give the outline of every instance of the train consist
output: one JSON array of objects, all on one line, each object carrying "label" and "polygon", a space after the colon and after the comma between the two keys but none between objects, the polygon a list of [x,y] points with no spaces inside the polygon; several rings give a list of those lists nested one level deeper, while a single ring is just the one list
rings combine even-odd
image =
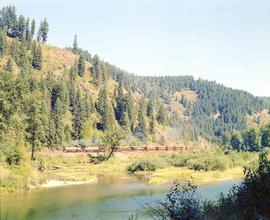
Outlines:
[{"label": "train consist", "polygon": [[[189,152],[197,151],[199,150],[198,148],[181,146],[132,146],[128,147],[124,146],[120,146],[116,148],[115,152],[124,152],[143,151],[170,151]],[[68,153],[99,153],[104,151],[104,148],[98,147],[78,146],[74,147],[65,147],[63,148],[63,152]]]}]

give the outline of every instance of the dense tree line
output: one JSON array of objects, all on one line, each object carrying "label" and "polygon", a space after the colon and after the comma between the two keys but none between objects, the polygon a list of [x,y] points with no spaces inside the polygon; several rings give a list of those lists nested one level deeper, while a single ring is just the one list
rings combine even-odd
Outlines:
[{"label": "dense tree line", "polygon": [[228,138],[228,134],[223,137],[223,145],[227,145],[227,144],[233,149],[239,151],[243,150],[244,151],[259,151],[263,148],[268,147],[270,147],[270,124],[263,126],[259,129],[253,127],[248,129],[241,132],[239,131],[234,131]]},{"label": "dense tree line", "polygon": [[[0,28],[4,29],[9,37],[15,38],[16,37],[22,40],[30,41],[33,40],[35,34],[36,24],[36,23],[34,19],[30,21],[30,20],[27,16],[27,18],[22,15],[17,15],[15,6],[6,6],[1,9],[0,14]],[[37,35],[37,40],[46,43],[48,36],[49,26],[46,17],[40,24]]]}]

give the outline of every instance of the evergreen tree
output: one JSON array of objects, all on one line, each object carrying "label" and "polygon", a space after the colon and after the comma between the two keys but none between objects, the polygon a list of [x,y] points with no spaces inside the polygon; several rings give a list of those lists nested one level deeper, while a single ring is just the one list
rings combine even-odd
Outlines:
[{"label": "evergreen tree", "polygon": [[7,50],[7,45],[8,47],[7,43],[7,39],[5,31],[2,29],[0,29],[0,57],[2,57],[5,53]]},{"label": "evergreen tree", "polygon": [[123,120],[123,115],[126,110],[126,102],[123,89],[122,82],[120,82],[117,89],[116,100],[116,109],[115,113],[116,117],[116,119],[121,125],[121,121]]},{"label": "evergreen tree", "polygon": [[115,118],[113,109],[111,101],[107,90],[107,86],[105,85],[100,89],[97,102],[97,110],[101,117],[101,121],[100,119],[102,129],[105,130],[112,130],[115,126]]},{"label": "evergreen tree", "polygon": [[261,132],[261,143],[262,147],[270,147],[270,124],[267,124],[269,125],[264,125],[266,126],[262,127]]},{"label": "evergreen tree", "polygon": [[45,18],[42,24],[42,33],[41,35],[42,39],[42,43],[46,43],[48,38],[49,26],[49,25],[46,18]]},{"label": "evergreen tree", "polygon": [[160,124],[167,125],[168,121],[168,117],[167,112],[163,104],[161,104],[158,111],[157,116],[157,120]]},{"label": "evergreen tree", "polygon": [[93,66],[92,70],[93,76],[94,81],[97,86],[100,87],[103,81],[102,78],[102,74],[100,64],[100,60],[98,56],[96,54],[93,58]]},{"label": "evergreen tree", "polygon": [[41,22],[37,33],[37,41],[40,42],[41,42],[42,34],[42,28],[43,22]]},{"label": "evergreen tree", "polygon": [[55,144],[59,144],[63,143],[65,134],[64,133],[64,129],[63,112],[63,106],[61,102],[60,98],[57,98],[57,99],[54,106],[52,110],[52,117],[54,124],[55,133],[54,134],[54,142]]},{"label": "evergreen tree", "polygon": [[150,132],[153,133],[154,133],[156,126],[156,120],[154,114],[152,114],[150,118],[149,127]]},{"label": "evergreen tree", "polygon": [[78,75],[82,77],[83,77],[85,70],[85,60],[82,54],[81,53],[78,61]]},{"label": "evergreen tree", "polygon": [[77,35],[75,35],[74,38],[72,50],[76,55],[79,51],[79,49],[77,39]]},{"label": "evergreen tree", "polygon": [[148,103],[147,108],[147,116],[151,116],[150,117],[154,114],[155,114],[155,103],[153,98],[151,98]]},{"label": "evergreen tree", "polygon": [[69,73],[71,73],[69,75],[69,79],[73,81],[74,81],[76,77],[78,74],[78,63],[76,60],[75,62],[72,66]]},{"label": "evergreen tree", "polygon": [[243,137],[243,144],[244,150],[251,151],[259,151],[260,149],[260,141],[259,137],[258,132],[255,128],[251,128],[244,132]]},{"label": "evergreen tree", "polygon": [[25,38],[28,43],[30,43],[31,39],[32,41],[31,37],[31,33],[30,30],[31,32],[29,25],[30,27],[30,19],[28,18],[26,19],[25,28]]},{"label": "evergreen tree", "polygon": [[149,124],[149,129],[151,133],[155,133],[154,132],[156,125],[156,111],[155,102],[153,98],[152,97],[148,103],[147,108],[147,115],[149,118],[150,119]]},{"label": "evergreen tree", "polygon": [[73,132],[74,130],[73,137],[76,139],[81,139],[82,137],[82,128],[84,120],[83,115],[83,113],[82,104],[80,91],[77,91],[75,98],[74,106],[73,121]]},{"label": "evergreen tree", "polygon": [[20,39],[24,39],[25,37],[26,29],[26,25],[25,21],[26,23],[24,16],[20,15],[18,21],[17,27],[16,30],[17,28],[16,32],[17,30],[16,36],[20,38]]},{"label": "evergreen tree", "polygon": [[32,95],[29,99],[27,103],[27,127],[26,131],[28,132],[28,140],[31,146],[31,159],[34,160],[36,159],[36,152],[39,148],[41,145],[42,141],[44,137],[43,130],[42,121],[41,119],[42,115],[41,102],[40,104],[41,99],[40,94],[35,94],[37,95]]},{"label": "evergreen tree", "polygon": [[242,148],[242,138],[240,133],[238,132],[234,132],[231,136],[230,144],[234,150],[240,151]]},{"label": "evergreen tree", "polygon": [[147,118],[146,120],[147,115],[147,111],[146,102],[144,98],[145,97],[142,97],[139,103],[138,121],[138,127],[146,136],[147,132]]},{"label": "evergreen tree", "polygon": [[3,7],[0,13],[0,24],[1,28],[3,28],[7,31],[7,35],[10,37],[16,37],[17,31],[17,19],[16,10],[15,6],[7,6]]},{"label": "evergreen tree", "polygon": [[135,104],[134,99],[130,90],[129,89],[126,99],[126,110],[128,113],[130,121],[131,129],[131,131],[135,131],[134,130],[137,124],[136,121],[137,123],[137,113]]},{"label": "evergreen tree", "polygon": [[107,67],[104,61],[103,60],[100,64],[100,68],[102,76],[103,83],[104,82],[106,82],[108,78],[108,72]]},{"label": "evergreen tree", "polygon": [[123,115],[123,119],[121,120],[121,124],[124,129],[125,130],[130,131],[131,127],[129,116],[127,112],[124,112]]},{"label": "evergreen tree", "polygon": [[16,57],[16,60],[15,61],[19,67],[20,67],[23,72],[28,72],[30,67],[29,58],[28,59],[27,48],[27,44],[25,40],[21,40],[20,45],[19,43],[19,48],[18,53]]},{"label": "evergreen tree", "polygon": [[34,37],[35,33],[35,22],[34,18],[31,22],[30,36],[31,41]]},{"label": "evergreen tree", "polygon": [[39,44],[37,45],[34,41],[32,52],[32,65],[35,69],[40,70],[42,69],[42,58],[43,60],[42,54],[42,50],[40,45]]}]

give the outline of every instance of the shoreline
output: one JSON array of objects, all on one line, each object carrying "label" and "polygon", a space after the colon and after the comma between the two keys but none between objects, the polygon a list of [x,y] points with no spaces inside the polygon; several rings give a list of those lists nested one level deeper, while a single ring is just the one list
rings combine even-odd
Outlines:
[{"label": "shoreline", "polygon": [[95,177],[89,180],[81,181],[67,181],[54,179],[50,179],[45,182],[47,183],[44,183],[36,187],[35,186],[32,188],[49,188],[65,186],[75,185],[90,184],[94,183],[98,183],[98,179],[95,175]]}]

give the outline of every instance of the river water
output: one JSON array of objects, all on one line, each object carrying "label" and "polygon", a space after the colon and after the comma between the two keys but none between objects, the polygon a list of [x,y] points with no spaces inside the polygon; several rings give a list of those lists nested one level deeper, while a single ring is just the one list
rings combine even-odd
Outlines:
[{"label": "river water", "polygon": [[[119,178],[101,178],[97,184],[91,184],[73,185],[42,189],[38,189],[27,192],[16,194],[7,194],[1,196],[1,220],[76,220],[115,220],[128,219],[128,217],[136,213],[140,213],[142,207],[153,201],[161,200],[169,189],[170,185],[155,186],[147,184],[135,178],[125,177],[127,178]],[[227,192],[233,185],[238,183],[238,181],[224,181],[218,183],[199,187],[198,190],[202,198],[214,200],[220,192]],[[139,219],[149,219],[145,216],[139,215]]]}]

